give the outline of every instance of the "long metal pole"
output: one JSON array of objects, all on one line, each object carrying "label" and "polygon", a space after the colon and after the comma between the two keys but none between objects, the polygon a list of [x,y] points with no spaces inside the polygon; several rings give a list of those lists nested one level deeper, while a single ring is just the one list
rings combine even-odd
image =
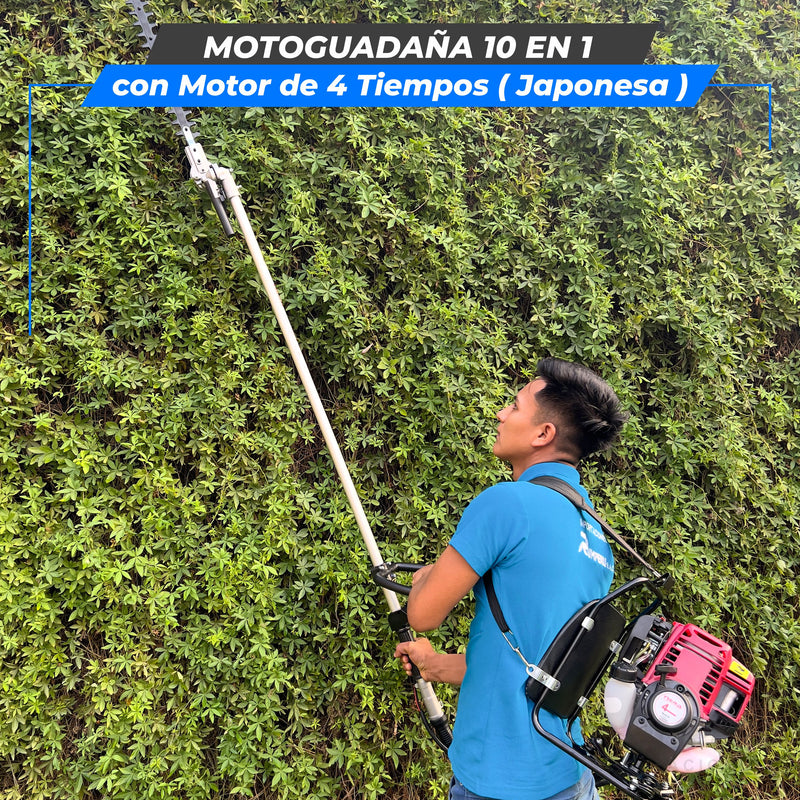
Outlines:
[{"label": "long metal pole", "polygon": [[[266,262],[240,197],[239,190],[229,170],[214,165],[214,171],[221,182],[225,197],[230,203],[260,277],[302,383],[305,389],[360,531],[373,566],[382,566],[384,562],[328,417]],[[419,676],[414,683],[430,720],[442,738],[449,737],[444,711],[431,685]],[[391,612],[401,611],[401,606],[396,593],[385,587],[381,587]]]},{"label": "long metal pole", "polygon": [[[373,566],[383,565],[383,560],[353,481],[315,384],[261,250],[230,172],[217,168],[217,175],[223,173],[222,185],[226,198],[230,203],[260,277],[302,383],[304,387],[357,523]],[[391,611],[400,610],[400,605],[397,596],[392,590],[382,588]]]}]

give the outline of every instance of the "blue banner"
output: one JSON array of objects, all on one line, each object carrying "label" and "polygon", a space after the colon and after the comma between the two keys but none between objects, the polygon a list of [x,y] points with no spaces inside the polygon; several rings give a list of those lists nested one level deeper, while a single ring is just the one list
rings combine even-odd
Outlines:
[{"label": "blue banner", "polygon": [[234,65],[111,65],[104,68],[82,105],[92,107],[421,107],[694,107],[717,69],[717,65],[645,65],[544,66],[518,65],[316,65]]}]

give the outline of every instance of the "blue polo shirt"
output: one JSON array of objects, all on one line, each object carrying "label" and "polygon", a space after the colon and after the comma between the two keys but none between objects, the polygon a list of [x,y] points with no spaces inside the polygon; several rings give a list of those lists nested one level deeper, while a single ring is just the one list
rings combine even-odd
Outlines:
[{"label": "blue polo shirt", "polygon": [[[562,463],[541,463],[528,468],[517,481],[501,483],[484,491],[467,506],[450,543],[481,577],[491,568],[496,593],[507,622],[528,662],[537,663],[564,623],[583,605],[608,593],[613,576],[613,555],[597,523],[579,512],[571,502],[553,490],[527,482],[532,478],[547,474],[564,480],[587,497],[576,469]],[[482,577],[474,588],[476,604],[466,655],[467,669],[460,692],[449,755],[455,776],[472,792],[501,800],[543,800],[578,782],[585,768],[535,732],[531,719],[532,704],[524,695],[525,665],[504,640],[489,607]],[[563,721],[543,710],[539,717],[546,729],[568,742]]]}]

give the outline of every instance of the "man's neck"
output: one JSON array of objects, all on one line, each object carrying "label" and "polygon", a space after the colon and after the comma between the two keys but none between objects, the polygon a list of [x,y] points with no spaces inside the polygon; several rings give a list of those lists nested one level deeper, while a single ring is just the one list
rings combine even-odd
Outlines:
[{"label": "man's neck", "polygon": [[571,467],[577,469],[578,463],[565,454],[561,453],[552,453],[552,454],[530,459],[520,464],[512,464],[512,476],[514,480],[518,480],[525,471],[536,464],[543,463],[560,463]]}]

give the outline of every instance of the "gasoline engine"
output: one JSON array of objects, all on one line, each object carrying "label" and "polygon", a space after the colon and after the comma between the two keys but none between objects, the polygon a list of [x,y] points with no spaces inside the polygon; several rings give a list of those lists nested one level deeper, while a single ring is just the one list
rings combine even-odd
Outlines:
[{"label": "gasoline engine", "polygon": [[[738,727],[754,691],[755,677],[733,657],[730,646],[695,625],[670,622],[651,613],[652,606],[627,623],[611,601],[651,581],[640,577],[580,610],[563,628],[537,666],[529,665],[525,693],[533,703],[532,720],[537,732],[594,772],[598,786],[610,783],[637,800],[666,800],[674,795],[673,788],[650,771],[650,764],[675,773],[699,772],[715,765],[721,755],[712,745],[731,736]],[[612,754],[598,735],[583,741],[573,737],[572,726],[605,677],[604,703],[607,717],[626,750],[622,759]],[[564,719],[569,743],[560,739],[543,726],[539,718],[543,709]]]},{"label": "gasoline engine", "polygon": [[738,726],[753,692],[754,676],[733,657],[730,646],[703,630],[691,624],[670,623],[660,617],[645,615],[636,620],[617,661],[612,666],[604,694],[606,714],[613,728],[631,752],[663,769],[683,773],[698,772],[714,765],[720,754],[711,745],[732,735]]}]

